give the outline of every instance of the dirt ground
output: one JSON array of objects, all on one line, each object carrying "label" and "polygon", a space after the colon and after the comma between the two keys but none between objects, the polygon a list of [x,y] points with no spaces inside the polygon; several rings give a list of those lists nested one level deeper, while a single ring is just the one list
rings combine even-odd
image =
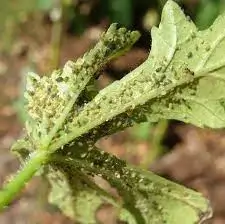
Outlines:
[{"label": "dirt ground", "polygon": [[[149,164],[149,169],[165,177],[197,190],[201,192],[210,199],[214,212],[213,218],[206,223],[213,224],[221,224],[225,223],[225,130],[220,130],[216,131],[197,128],[186,124],[172,121],[170,122],[163,138],[163,147],[167,148],[166,153],[160,158]],[[0,184],[7,178],[19,167],[19,163],[15,156],[8,151],[14,140],[19,137],[23,126],[18,118],[16,110],[15,101],[19,96],[21,92],[21,81],[26,71],[32,69],[28,65],[35,64],[37,70],[43,74],[46,70],[46,64],[49,59],[49,34],[44,32],[39,34],[43,38],[34,37],[30,34],[22,37],[13,45],[10,55],[1,55],[0,58],[0,164]],[[48,206],[42,207],[39,202],[40,200],[37,195],[40,190],[41,182],[39,178],[34,178],[26,187],[23,193],[5,212],[0,215],[0,223],[9,224],[29,224],[33,223],[48,224],[68,224],[73,222]],[[129,144],[129,137],[126,131],[125,132],[114,135],[106,140],[102,140],[100,144],[106,150],[133,163],[138,165],[143,159],[151,148],[145,141],[136,142],[135,149],[133,153],[128,150]],[[63,38],[61,58],[61,64],[70,59],[74,59],[81,55],[93,44],[94,40],[102,30],[98,28],[93,27],[84,32],[82,37],[68,36]],[[138,47],[134,47],[127,55],[112,63],[103,71],[104,75],[100,77],[100,85],[105,85],[113,79],[109,74],[121,74],[134,68],[143,61],[147,56],[148,51]]]}]

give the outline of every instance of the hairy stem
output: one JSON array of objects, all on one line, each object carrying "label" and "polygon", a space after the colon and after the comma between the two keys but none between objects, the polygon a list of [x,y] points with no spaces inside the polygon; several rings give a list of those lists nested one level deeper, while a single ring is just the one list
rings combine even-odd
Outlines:
[{"label": "hairy stem", "polygon": [[6,208],[15,198],[24,187],[26,184],[35,174],[46,161],[48,157],[48,152],[44,151],[34,152],[26,162],[21,170],[14,176],[11,179],[8,183],[6,183],[2,190],[0,192],[0,211]]}]

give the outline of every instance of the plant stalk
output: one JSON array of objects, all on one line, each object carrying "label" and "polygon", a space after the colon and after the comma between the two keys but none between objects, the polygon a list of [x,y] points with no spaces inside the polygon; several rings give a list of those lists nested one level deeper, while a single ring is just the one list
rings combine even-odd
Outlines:
[{"label": "plant stalk", "polygon": [[0,192],[0,211],[1,211],[7,207],[16,197],[26,184],[35,174],[41,167],[46,161],[48,157],[48,152],[43,150],[44,151],[40,151],[32,153],[30,157],[25,163],[21,170],[14,176],[11,179],[8,183],[6,183],[2,190]]}]

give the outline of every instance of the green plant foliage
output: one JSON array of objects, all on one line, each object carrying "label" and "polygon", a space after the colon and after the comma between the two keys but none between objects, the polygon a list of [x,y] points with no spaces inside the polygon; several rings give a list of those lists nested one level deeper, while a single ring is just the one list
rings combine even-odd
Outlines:
[{"label": "green plant foliage", "polygon": [[76,173],[72,172],[75,170],[68,166],[61,166],[63,167],[58,167],[53,170],[49,170],[48,179],[52,187],[49,196],[49,202],[58,206],[66,215],[83,223],[96,223],[95,214],[98,208],[102,203],[104,199],[104,193],[103,195],[94,188],[98,187],[93,184],[86,175],[76,170]]},{"label": "green plant foliage", "polygon": [[[129,166],[126,163],[107,153],[96,149],[90,151],[86,151],[82,148],[72,148],[70,151],[70,156],[57,154],[52,157],[52,164],[59,170],[63,170],[67,177],[59,178],[56,171],[51,173],[57,181],[52,181],[52,189],[50,197],[50,201],[58,206],[71,217],[81,219],[81,214],[85,223],[96,223],[95,215],[93,217],[93,208],[98,208],[100,203],[111,203],[117,207],[121,206],[120,215],[121,220],[131,223],[171,223],[176,224],[185,223],[183,224],[195,223],[205,217],[203,214],[210,212],[208,205],[203,197],[198,193],[171,182],[153,174],[153,173]],[[102,177],[110,183],[112,187],[116,188],[118,192],[122,197],[122,202],[116,204],[115,200],[97,187],[86,177],[78,185],[80,172],[81,170],[83,175],[87,174],[92,175],[98,175]],[[60,179],[63,184],[60,187],[55,185]],[[86,210],[81,209],[83,204],[86,204]],[[67,209],[71,209],[74,213],[68,213]],[[88,206],[91,201],[94,206]],[[68,192],[71,188],[74,192]],[[69,201],[66,207],[67,198]],[[69,186],[65,186],[69,181]],[[91,216],[93,219],[88,220]],[[80,191],[78,188],[80,185]]]},{"label": "green plant foliage", "polygon": [[[54,142],[59,142],[61,137],[65,136],[65,130],[68,135],[73,129],[73,120],[78,114],[82,107],[76,104],[79,96],[93,80],[99,69],[111,59],[129,49],[129,48],[139,37],[139,32],[130,32],[123,28],[117,29],[114,23],[109,29],[96,46],[89,53],[85,54],[83,58],[78,59],[75,63],[70,61],[65,65],[63,70],[54,71],[50,77],[46,76],[42,78],[33,73],[29,73],[27,80],[27,89],[25,96],[28,102],[27,107],[30,118],[26,125],[29,137],[35,148],[41,148],[46,149]],[[81,102],[84,104],[88,102]]]},{"label": "green plant foliage", "polygon": [[[130,223],[177,223],[193,224],[199,222],[210,212],[207,201],[200,194],[170,182],[155,175],[150,172],[131,167],[124,162],[108,154],[94,149],[94,144],[99,138],[143,121],[155,122],[164,119],[176,119],[202,127],[220,128],[225,127],[225,90],[224,86],[225,56],[223,50],[225,46],[225,15],[220,16],[208,30],[198,31],[195,25],[183,13],[175,2],[168,0],[163,10],[161,22],[158,28],[154,27],[152,31],[152,48],[148,59],[141,65],[122,79],[115,82],[102,90],[95,96],[90,97],[87,85],[91,85],[99,70],[107,62],[128,49],[139,37],[138,32],[130,32],[123,28],[118,29],[113,24],[93,49],[75,62],[68,62],[62,71],[56,71],[49,77],[42,77],[32,74],[28,76],[26,96],[28,101],[27,108],[29,116],[27,123],[27,137],[13,147],[24,155],[29,155],[28,149],[36,150],[25,165],[22,178],[27,181],[33,173],[44,164],[49,166],[49,176],[52,189],[50,196],[50,201],[57,205],[69,216],[77,218],[85,223],[94,223],[94,212],[105,200],[122,209],[120,218]],[[122,204],[118,204],[113,198],[95,184],[92,179],[91,175],[100,175],[114,187],[122,198]],[[69,198],[60,204],[60,197]],[[82,206],[87,207],[87,212],[81,210]],[[27,173],[26,166],[33,169]],[[15,181],[10,187],[15,186]],[[0,196],[4,197],[4,191]],[[18,176],[15,180],[20,180]]]},{"label": "green plant foliage", "polygon": [[225,59],[222,50],[225,44],[224,33],[220,31],[224,24],[224,15],[219,17],[209,29],[204,31],[198,31],[194,24],[185,17],[183,13],[175,3],[169,1],[163,10],[162,19],[160,26],[152,29],[152,47],[149,59],[118,82],[115,82],[101,91],[92,101],[85,105],[77,116],[75,116],[71,122],[72,126],[66,136],[63,136],[56,141],[51,143],[53,148],[58,148],[89,132],[96,133],[94,135],[98,137],[98,131],[104,126],[104,134],[108,134],[108,130],[105,126],[110,127],[110,132],[119,128],[129,126],[134,123],[146,120],[157,121],[160,119],[174,119],[194,124],[201,127],[207,126],[213,128],[219,128],[224,127],[224,89],[223,72],[225,63]]}]

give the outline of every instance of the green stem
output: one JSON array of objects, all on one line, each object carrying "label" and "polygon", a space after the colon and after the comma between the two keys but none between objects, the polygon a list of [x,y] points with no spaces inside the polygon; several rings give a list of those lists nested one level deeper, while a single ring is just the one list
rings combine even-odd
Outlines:
[{"label": "green stem", "polygon": [[8,183],[6,183],[2,190],[0,192],[0,211],[6,208],[15,198],[24,187],[26,184],[34,175],[41,167],[46,160],[47,160],[48,152],[46,151],[41,151],[33,153],[24,165],[22,169],[13,177],[11,179]]}]

